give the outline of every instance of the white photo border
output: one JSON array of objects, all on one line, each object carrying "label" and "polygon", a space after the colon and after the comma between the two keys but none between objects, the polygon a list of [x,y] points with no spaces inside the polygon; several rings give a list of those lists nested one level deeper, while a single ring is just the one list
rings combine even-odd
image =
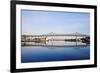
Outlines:
[{"label": "white photo border", "polygon": [[[16,65],[17,69],[22,68],[33,68],[46,67],[61,66],[65,66],[80,65],[93,64],[94,62],[94,10],[92,9],[90,9],[76,8],[65,7],[67,8],[60,7],[56,7],[46,6],[41,6],[31,5],[33,6],[29,5],[17,5],[16,8],[16,29],[17,27],[16,31],[17,29],[16,33],[17,31],[16,36],[16,45],[17,43],[16,48]],[[90,50],[91,48],[90,53],[90,60],[81,60],[77,61],[79,60],[75,61],[63,61],[49,62],[39,62],[35,63],[37,62],[33,63],[35,62],[29,63],[21,63],[21,41],[20,43],[21,39],[21,9],[30,10],[41,10],[52,11],[56,11],[60,12],[58,11],[71,12],[85,12],[83,13],[87,12],[90,13],[90,26],[91,24],[90,28],[90,32],[93,32],[91,33],[90,34],[91,37],[90,42],[91,40],[90,45]]]}]

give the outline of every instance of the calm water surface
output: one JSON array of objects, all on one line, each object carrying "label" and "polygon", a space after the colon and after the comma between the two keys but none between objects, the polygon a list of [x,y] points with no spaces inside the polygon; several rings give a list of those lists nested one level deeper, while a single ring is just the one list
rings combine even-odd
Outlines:
[{"label": "calm water surface", "polygon": [[85,60],[90,59],[90,46],[82,47],[77,47],[79,46],[73,47],[46,47],[36,46],[38,47],[34,46],[22,46],[21,51],[21,61],[22,63],[35,62],[40,62],[55,61],[62,61],[67,60],[65,61],[72,60]]}]

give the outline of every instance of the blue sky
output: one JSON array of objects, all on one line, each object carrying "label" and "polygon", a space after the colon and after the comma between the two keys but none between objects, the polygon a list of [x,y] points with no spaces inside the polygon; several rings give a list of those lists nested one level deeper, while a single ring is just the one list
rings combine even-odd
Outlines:
[{"label": "blue sky", "polygon": [[76,12],[62,12],[58,11],[60,12],[48,11],[38,11],[32,10],[34,11],[30,10],[21,10],[21,14],[22,30],[22,34],[26,34],[30,35],[34,34],[32,35],[37,34],[47,34],[51,32],[58,33],[66,33],[64,34],[69,33],[73,33],[77,32],[79,33],[88,34],[89,36],[90,32],[90,14],[88,13],[84,13],[80,12],[82,13]]}]

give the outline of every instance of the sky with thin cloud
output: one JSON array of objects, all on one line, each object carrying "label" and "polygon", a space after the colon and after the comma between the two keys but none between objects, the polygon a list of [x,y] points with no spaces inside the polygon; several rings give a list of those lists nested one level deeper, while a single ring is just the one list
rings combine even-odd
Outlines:
[{"label": "sky with thin cloud", "polygon": [[59,34],[63,33],[65,34],[70,33],[72,33],[79,32],[77,33],[88,34],[89,36],[90,32],[90,13],[80,12],[63,12],[57,11],[59,12],[51,11],[43,11],[27,10],[21,10],[21,20],[22,30],[22,34],[34,35],[35,34],[47,34],[52,32],[55,33],[61,33]]}]

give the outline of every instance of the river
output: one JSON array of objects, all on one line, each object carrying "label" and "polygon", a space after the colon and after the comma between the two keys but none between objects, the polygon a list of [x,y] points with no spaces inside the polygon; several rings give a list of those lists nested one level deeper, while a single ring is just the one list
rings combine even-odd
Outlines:
[{"label": "river", "polygon": [[[49,47],[47,46],[36,46],[32,45],[32,41],[30,46],[22,46],[21,51],[21,62],[24,63],[37,62],[41,62],[56,61],[65,61],[80,60],[85,60],[90,59],[90,46],[85,44],[86,43],[74,42],[68,42],[70,43],[66,42],[63,42],[63,44],[60,42],[58,44],[54,42],[54,43],[53,42],[51,43],[49,42],[46,44],[43,45],[49,45],[47,44],[51,45],[52,43],[54,46]],[[57,45],[65,45],[60,47],[55,46],[56,45],[55,44]],[[80,46],[80,45],[84,45],[85,46]]]}]

